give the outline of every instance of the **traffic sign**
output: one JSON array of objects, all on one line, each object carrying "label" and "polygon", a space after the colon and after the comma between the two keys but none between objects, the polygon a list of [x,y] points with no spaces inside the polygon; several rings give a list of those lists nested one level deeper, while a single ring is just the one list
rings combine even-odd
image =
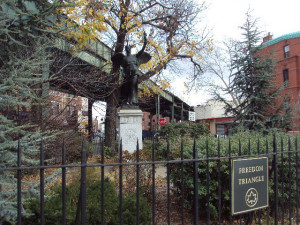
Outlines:
[{"label": "traffic sign", "polygon": [[162,126],[166,124],[167,123],[166,119],[162,118],[160,120],[159,118],[158,124]]}]

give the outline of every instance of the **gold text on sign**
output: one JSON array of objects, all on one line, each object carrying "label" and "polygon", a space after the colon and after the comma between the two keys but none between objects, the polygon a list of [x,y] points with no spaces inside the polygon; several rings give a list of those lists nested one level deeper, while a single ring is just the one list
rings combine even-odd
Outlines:
[{"label": "gold text on sign", "polygon": [[239,168],[239,174],[247,173],[251,173],[263,171],[263,166],[253,166],[249,167],[245,167]]},{"label": "gold text on sign", "polygon": [[239,185],[249,184],[254,183],[260,182],[264,182],[264,176],[254,176],[256,177],[246,178],[238,179],[239,183]]}]

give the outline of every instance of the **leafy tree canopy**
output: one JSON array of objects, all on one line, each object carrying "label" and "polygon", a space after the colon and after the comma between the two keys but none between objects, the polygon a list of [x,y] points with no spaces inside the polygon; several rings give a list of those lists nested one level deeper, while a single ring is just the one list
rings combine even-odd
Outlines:
[{"label": "leafy tree canopy", "polygon": [[257,20],[253,19],[250,12],[247,12],[246,17],[246,21],[241,28],[243,37],[243,40],[236,43],[237,48],[230,52],[231,66],[233,81],[227,89],[228,93],[234,93],[236,97],[240,101],[236,101],[235,104],[227,100],[222,95],[217,95],[218,100],[220,100],[226,103],[226,112],[234,115],[241,125],[247,129],[254,130],[267,131],[272,128],[288,128],[288,121],[289,111],[285,103],[281,104],[282,100],[280,94],[281,88],[276,88],[275,79],[275,61],[273,58],[272,54],[262,54],[261,49],[261,33],[257,26]]},{"label": "leafy tree canopy", "polygon": [[[206,50],[210,51],[211,45],[211,41],[202,33],[197,32],[195,27],[199,21],[200,15],[205,8],[204,4],[200,5],[192,0],[187,1],[153,0],[148,1],[142,0],[135,1],[127,0],[100,1],[82,0],[76,0],[74,9],[73,5],[62,10],[72,20],[80,24],[79,30],[75,30],[71,29],[67,34],[70,38],[74,38],[78,40],[79,46],[85,44],[88,40],[97,38],[109,45],[114,52],[122,52],[125,44],[137,44],[138,47],[142,40],[143,30],[149,34],[147,51],[151,53],[153,59],[142,67],[144,73],[143,80],[148,78],[164,69],[168,63],[176,59],[189,58],[196,68],[197,73],[201,71],[201,61]],[[72,27],[72,22],[67,25]]]}]

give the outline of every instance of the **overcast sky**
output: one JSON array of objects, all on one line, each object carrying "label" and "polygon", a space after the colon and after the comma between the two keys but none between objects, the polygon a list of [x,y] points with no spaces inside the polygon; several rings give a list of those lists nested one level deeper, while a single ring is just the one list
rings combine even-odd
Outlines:
[{"label": "overcast sky", "polygon": [[[225,0],[206,0],[208,8],[206,11],[206,15],[203,22],[205,22],[210,29],[214,40],[221,41],[224,39],[229,38],[240,39],[241,30],[238,28],[245,22],[245,14],[249,8],[252,10],[252,16],[259,19],[259,26],[264,35],[269,32],[273,34],[273,38],[275,38],[285,34],[300,31],[300,0]],[[206,91],[201,91],[197,93],[190,93],[189,96],[185,95],[183,99],[188,99],[189,103],[194,106],[205,103],[210,98]],[[178,92],[184,92],[182,82],[178,77],[172,84]],[[202,3],[202,0],[198,1]]]},{"label": "overcast sky", "polygon": [[206,14],[206,18],[208,26],[211,27],[216,39],[219,40],[226,36],[230,37],[235,36],[236,38],[240,34],[239,27],[245,22],[245,14],[249,8],[253,10],[253,16],[259,19],[261,28],[265,33],[270,32],[276,37],[289,33],[299,31],[299,27],[300,15],[299,11],[300,7],[300,0],[236,0],[206,0],[208,7]]},{"label": "overcast sky", "polygon": [[[273,34],[273,38],[275,38],[285,34],[300,31],[300,0],[206,0],[208,8],[205,13],[203,22],[206,23],[212,34],[214,40],[219,41],[228,38],[232,38],[236,39],[240,38],[240,31],[239,26],[243,25],[245,18],[245,14],[249,8],[254,11],[252,13],[253,17],[258,18],[260,27],[264,34],[270,33]],[[179,96],[193,106],[205,103],[210,97],[206,91],[201,91],[194,93],[185,94],[183,82],[181,78],[176,78],[172,83],[173,88]],[[204,0],[199,0],[200,4]]]}]

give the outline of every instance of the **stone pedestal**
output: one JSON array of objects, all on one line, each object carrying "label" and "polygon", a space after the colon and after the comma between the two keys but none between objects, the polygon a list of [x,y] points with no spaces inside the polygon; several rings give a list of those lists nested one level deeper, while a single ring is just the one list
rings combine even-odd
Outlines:
[{"label": "stone pedestal", "polygon": [[119,113],[118,112],[119,120],[119,144],[122,139],[122,143],[123,151],[126,150],[132,153],[136,150],[137,143],[137,139],[139,143],[139,149],[142,149],[142,120],[143,112],[139,109],[121,109]]}]

